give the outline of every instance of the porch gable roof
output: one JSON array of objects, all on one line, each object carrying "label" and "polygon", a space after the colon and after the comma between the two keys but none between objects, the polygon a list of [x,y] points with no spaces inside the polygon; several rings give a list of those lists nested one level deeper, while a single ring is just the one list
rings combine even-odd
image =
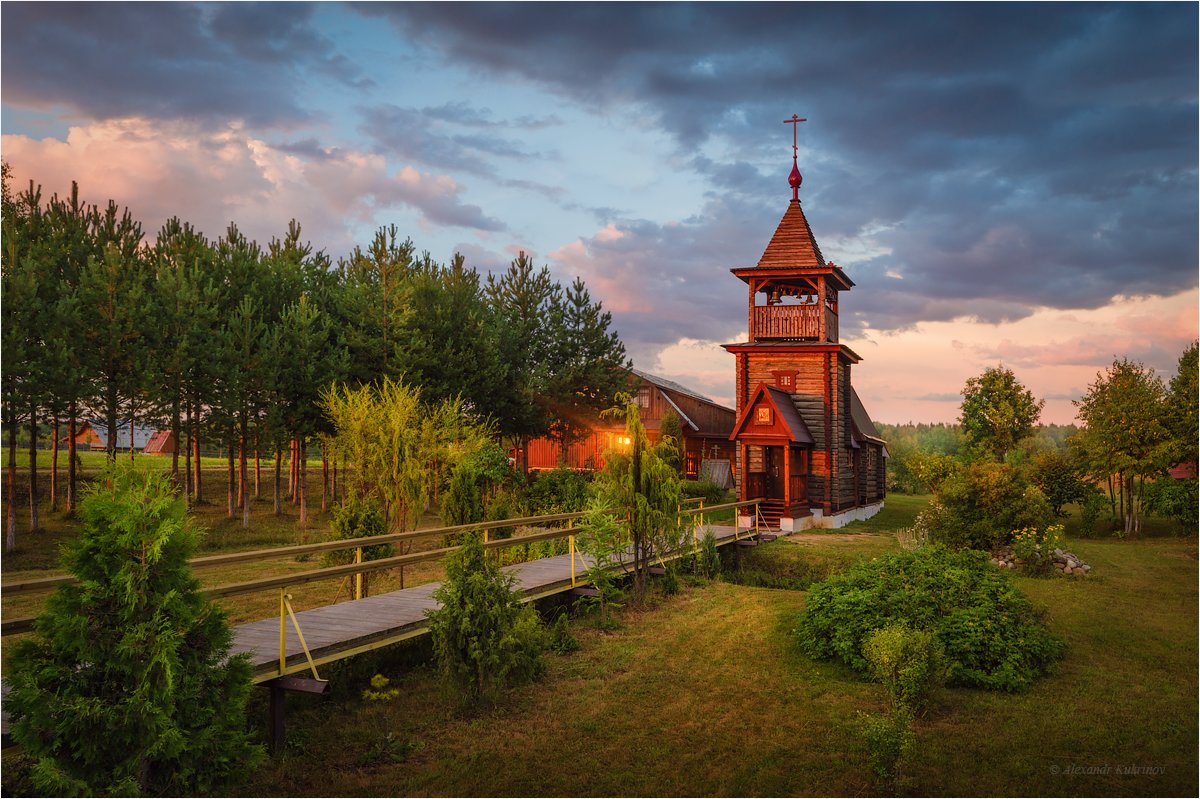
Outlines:
[{"label": "porch gable roof", "polygon": [[730,436],[731,441],[744,436],[756,409],[764,402],[773,408],[780,423],[773,425],[772,435],[777,435],[780,428],[791,443],[812,445],[815,441],[793,403],[790,395],[782,390],[764,383],[760,383],[743,409],[742,413],[738,419]]}]

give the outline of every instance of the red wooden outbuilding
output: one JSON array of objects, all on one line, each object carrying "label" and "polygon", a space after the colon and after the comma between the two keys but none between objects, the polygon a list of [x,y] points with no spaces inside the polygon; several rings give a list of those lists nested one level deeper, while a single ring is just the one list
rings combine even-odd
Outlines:
[{"label": "red wooden outbuilding", "polygon": [[[670,411],[680,416],[685,453],[685,476],[694,479],[707,477],[720,483],[728,478],[732,465],[733,445],[729,438],[735,419],[735,411],[677,383],[633,368],[630,372],[631,392],[640,409],[641,420],[652,443],[658,440],[663,417]],[[561,466],[581,470],[603,469],[605,453],[628,445],[623,418],[597,416],[583,421],[590,431],[583,439],[564,448],[558,441],[545,437],[528,441],[528,467],[532,470],[546,470]],[[519,463],[521,454],[514,451],[513,455]]]}]

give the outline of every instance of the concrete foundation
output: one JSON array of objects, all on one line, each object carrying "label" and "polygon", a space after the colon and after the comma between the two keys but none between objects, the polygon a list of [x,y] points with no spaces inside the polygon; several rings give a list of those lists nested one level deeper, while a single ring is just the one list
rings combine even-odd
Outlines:
[{"label": "concrete foundation", "polygon": [[[876,503],[846,510],[825,517],[821,509],[812,509],[812,515],[795,519],[786,517],[780,519],[780,531],[786,533],[797,532],[810,529],[838,529],[854,521],[870,519],[884,508],[884,500]],[[754,520],[752,516],[739,516],[739,525],[744,528],[753,526]]]}]

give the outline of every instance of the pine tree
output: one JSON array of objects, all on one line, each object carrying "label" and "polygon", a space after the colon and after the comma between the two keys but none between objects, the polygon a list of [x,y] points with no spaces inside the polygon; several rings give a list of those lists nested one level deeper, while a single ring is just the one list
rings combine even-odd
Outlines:
[{"label": "pine tree", "polygon": [[12,690],[4,705],[12,717],[12,735],[36,761],[32,776],[39,789],[53,795],[88,793],[122,795],[155,793],[180,795],[209,792],[240,776],[261,754],[246,732],[245,708],[251,686],[249,666],[244,656],[227,657],[232,635],[221,610],[204,599],[187,563],[196,548],[196,532],[185,522],[185,503],[174,497],[167,475],[141,472],[124,465],[112,468],[81,502],[83,533],[64,555],[64,567],[78,578],[78,584],[59,586],[36,623],[34,635],[14,645],[5,671]]}]

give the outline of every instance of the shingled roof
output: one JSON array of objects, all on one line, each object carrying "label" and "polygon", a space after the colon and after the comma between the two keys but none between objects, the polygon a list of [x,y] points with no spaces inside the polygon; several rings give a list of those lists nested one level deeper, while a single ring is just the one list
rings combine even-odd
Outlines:
[{"label": "shingled roof", "polygon": [[792,200],[757,265],[759,267],[773,268],[786,267],[822,267],[826,265],[820,250],[798,201]]}]

